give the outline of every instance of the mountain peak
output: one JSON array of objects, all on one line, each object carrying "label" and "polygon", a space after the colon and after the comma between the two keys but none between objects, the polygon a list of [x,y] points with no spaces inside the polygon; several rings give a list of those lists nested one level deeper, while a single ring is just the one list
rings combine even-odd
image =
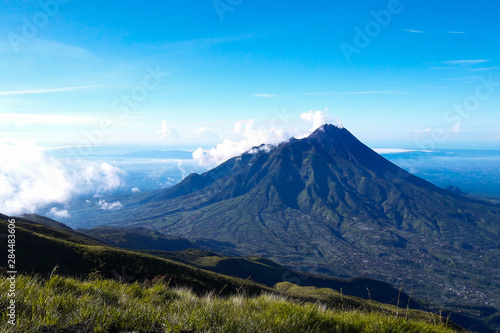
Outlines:
[{"label": "mountain peak", "polygon": [[319,127],[314,131],[310,134],[308,138],[317,139],[323,138],[327,137],[334,138],[344,135],[350,132],[347,130],[342,126],[340,125],[336,125],[325,123]]},{"label": "mountain peak", "polygon": [[346,129],[340,125],[339,126],[331,124],[324,124],[319,127],[312,133],[308,137],[308,139],[316,141],[322,144],[326,144],[328,146],[335,146],[341,149],[354,150],[358,149],[362,146],[366,148],[359,140]]},{"label": "mountain peak", "polygon": [[307,137],[307,139],[320,145],[325,152],[330,156],[336,158],[340,157],[365,169],[373,171],[380,175],[390,172],[395,173],[404,173],[406,176],[406,172],[384,158],[360,141],[351,133],[347,129],[340,125],[324,124]]},{"label": "mountain peak", "polygon": [[343,128],[342,124],[337,125],[326,123],[322,125],[317,129],[327,130],[338,129],[343,129],[344,127]]}]

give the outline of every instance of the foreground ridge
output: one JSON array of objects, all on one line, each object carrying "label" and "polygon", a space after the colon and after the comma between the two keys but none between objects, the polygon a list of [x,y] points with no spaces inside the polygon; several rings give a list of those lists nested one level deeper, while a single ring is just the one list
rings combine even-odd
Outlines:
[{"label": "foreground ridge", "polygon": [[[459,331],[457,327],[441,318],[428,314],[417,319],[411,318],[415,314],[401,310],[401,315],[394,314],[390,315],[376,311],[340,310],[327,309],[326,305],[298,302],[279,295],[269,293],[253,297],[238,294],[225,298],[212,294],[198,295],[186,288],[171,287],[168,282],[160,278],[142,283],[125,284],[117,281],[93,277],[82,280],[54,275],[47,279],[20,275],[18,279],[18,292],[24,296],[18,304],[18,326],[15,330],[7,326],[5,332],[13,332],[19,329],[26,333],[35,332],[116,332],[138,331],[145,332],[205,332],[210,331],[231,332],[421,332],[451,333]],[[4,282],[0,287],[2,293],[7,292]],[[45,300],[42,304],[39,299]]]}]

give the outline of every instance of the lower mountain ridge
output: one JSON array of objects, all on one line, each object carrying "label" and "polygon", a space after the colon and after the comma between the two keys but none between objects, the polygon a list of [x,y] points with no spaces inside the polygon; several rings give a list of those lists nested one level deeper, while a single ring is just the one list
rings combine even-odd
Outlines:
[{"label": "lower mountain ridge", "polygon": [[[186,258],[205,260],[204,255],[217,256],[213,253],[198,252],[194,250],[179,252],[152,251],[148,254],[116,248],[101,240],[73,230],[52,220],[29,216],[13,219],[0,213],[0,232],[6,232],[8,223],[15,224],[16,252],[15,296],[11,296],[11,286],[12,273],[4,266],[0,266],[0,274],[5,278],[0,285],[0,303],[4,309],[15,300],[16,325],[7,324],[8,316],[3,315],[2,332],[49,332],[53,333],[72,332],[187,332],[227,331],[248,332],[266,331],[293,332],[370,332],[374,330],[388,332],[426,331],[439,333],[464,331],[450,320],[450,315],[409,309],[413,307],[425,308],[410,300],[407,295],[381,282],[363,280],[386,289],[381,296],[398,296],[396,306],[350,296],[328,288],[302,287],[289,282],[279,282],[272,288],[246,279],[219,274],[181,263]],[[269,260],[242,259],[262,267],[261,272],[280,267]],[[350,282],[330,279],[349,289]],[[463,316],[452,314],[453,319],[464,320]],[[141,242],[147,239],[145,233],[141,231]],[[155,245],[165,246],[166,240]],[[7,256],[6,246],[2,253]],[[130,230],[131,235],[138,231]]]},{"label": "lower mountain ridge", "polygon": [[216,251],[229,255],[265,257],[301,271],[340,277],[364,276],[399,285],[419,299],[434,305],[460,308],[468,307],[470,312],[478,316],[493,315],[500,307],[500,205],[476,200],[436,186],[403,170],[385,159],[363,144],[346,129],[330,125],[323,125],[305,139],[293,139],[274,147],[256,147],[249,152],[234,158],[203,174],[191,174],[176,186],[123,198],[124,207],[119,210],[95,213],[84,209],[75,214],[92,226],[101,225],[146,227],[162,233],[191,240],[208,239],[218,243]]}]

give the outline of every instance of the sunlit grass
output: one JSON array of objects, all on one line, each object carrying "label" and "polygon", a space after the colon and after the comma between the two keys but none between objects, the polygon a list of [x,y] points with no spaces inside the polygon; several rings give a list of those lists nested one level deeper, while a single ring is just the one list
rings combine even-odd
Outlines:
[{"label": "sunlit grass", "polygon": [[[300,303],[275,294],[263,294],[257,297],[246,297],[242,294],[224,298],[211,293],[200,296],[196,295],[188,288],[173,288],[162,279],[154,282],[125,284],[117,281],[95,277],[82,280],[54,275],[49,279],[20,275],[16,279],[18,328],[9,328],[5,311],[2,315],[2,327],[5,332],[37,332],[46,327],[62,329],[77,326],[92,329],[96,332],[179,332],[183,331],[196,332],[384,332],[454,332],[443,323],[435,323],[430,320],[408,320],[403,316],[389,315],[374,311],[366,312],[357,310],[345,311],[329,309],[323,304]],[[6,296],[8,285],[4,278],[0,286],[0,306],[5,310],[8,300]]]}]

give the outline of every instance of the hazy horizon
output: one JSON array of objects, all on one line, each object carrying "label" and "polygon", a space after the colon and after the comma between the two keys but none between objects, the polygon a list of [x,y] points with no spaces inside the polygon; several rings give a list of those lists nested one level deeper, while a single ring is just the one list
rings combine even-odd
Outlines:
[{"label": "hazy horizon", "polygon": [[341,122],[361,140],[371,146],[393,146],[409,148],[495,148],[500,144],[499,81],[498,56],[500,49],[496,11],[499,5],[495,1],[439,3],[429,1],[368,1],[356,4],[324,1],[287,3],[210,1],[197,4],[170,2],[121,2],[119,7],[107,2],[97,8],[86,3],[48,0],[16,2],[6,1],[0,17],[0,27],[4,37],[0,44],[0,52],[4,60],[0,66],[4,79],[0,81],[0,143],[29,138],[39,144],[91,144],[216,145],[226,139],[241,141],[249,135],[260,136],[261,141],[272,141],[306,132],[321,122]]},{"label": "hazy horizon", "polygon": [[[29,1],[5,1],[0,17],[1,42],[0,122],[0,206],[13,211],[30,211],[67,203],[69,198],[88,192],[99,193],[119,189],[127,172],[113,160],[88,159],[89,155],[130,153],[126,147],[136,146],[143,150],[193,150],[194,163],[200,162],[205,169],[260,144],[276,144],[292,137],[302,138],[324,123],[341,124],[368,147],[433,151],[449,149],[500,149],[499,40],[497,10],[500,4],[491,0],[478,3],[392,0],[357,3],[327,1],[279,3],[216,0],[198,3],[148,1],[94,4],[59,0]],[[76,147],[70,161],[61,160],[64,150],[54,151],[51,147]]]}]

